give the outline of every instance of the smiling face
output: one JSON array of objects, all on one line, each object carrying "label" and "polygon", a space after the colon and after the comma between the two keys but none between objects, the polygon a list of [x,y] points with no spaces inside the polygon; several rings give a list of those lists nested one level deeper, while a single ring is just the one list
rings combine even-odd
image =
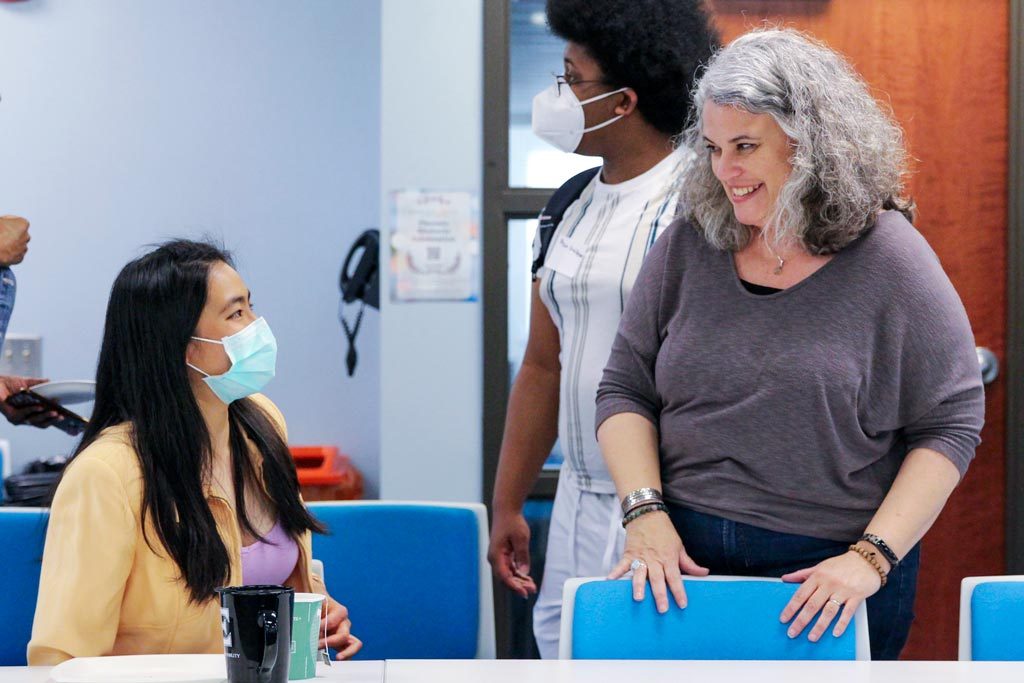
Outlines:
[{"label": "smiling face", "polygon": [[763,228],[792,169],[790,162],[791,150],[790,140],[769,114],[753,114],[731,106],[721,106],[708,101],[703,108],[702,131],[710,157],[713,172],[720,182],[733,206],[736,218],[741,224]]}]

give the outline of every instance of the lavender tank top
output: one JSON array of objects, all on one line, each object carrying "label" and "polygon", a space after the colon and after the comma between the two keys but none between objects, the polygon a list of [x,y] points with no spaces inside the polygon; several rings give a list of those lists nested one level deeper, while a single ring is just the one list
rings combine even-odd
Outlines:
[{"label": "lavender tank top", "polygon": [[283,529],[279,520],[265,536],[266,542],[258,541],[241,549],[243,583],[247,585],[262,584],[283,584],[294,571],[298,558],[299,550],[297,544]]}]

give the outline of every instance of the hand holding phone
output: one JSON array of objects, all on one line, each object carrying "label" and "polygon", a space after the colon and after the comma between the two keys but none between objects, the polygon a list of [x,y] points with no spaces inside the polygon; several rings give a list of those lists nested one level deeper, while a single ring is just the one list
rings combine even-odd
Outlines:
[{"label": "hand holding phone", "polygon": [[59,417],[56,413],[44,410],[40,405],[27,408],[16,408],[5,401],[16,392],[49,382],[48,379],[0,375],[0,413],[13,425],[27,424],[41,428],[47,427]]},{"label": "hand holding phone", "polygon": [[[34,392],[30,389],[24,389],[8,396],[5,403],[12,408],[22,410],[28,408],[36,408],[35,414],[47,414],[51,418],[38,420],[28,419],[28,422],[38,427],[54,426],[72,436],[80,434],[85,428],[87,424],[87,420],[63,406]],[[9,411],[4,411],[11,419]]]}]

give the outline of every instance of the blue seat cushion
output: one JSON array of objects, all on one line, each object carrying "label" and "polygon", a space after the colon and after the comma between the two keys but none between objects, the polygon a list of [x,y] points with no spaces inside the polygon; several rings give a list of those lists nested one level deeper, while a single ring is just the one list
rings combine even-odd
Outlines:
[{"label": "blue seat cushion", "polygon": [[469,509],[407,505],[333,506],[309,504],[311,512],[329,526],[330,536],[314,535],[312,556],[324,562],[326,579],[332,596],[349,608],[354,631],[365,644],[357,659],[416,658],[472,658],[476,656],[479,619],[479,546],[476,514]]},{"label": "blue seat cushion", "polygon": [[810,625],[799,638],[791,639],[787,636],[788,625],[779,622],[779,615],[799,585],[761,581],[687,581],[685,585],[688,601],[687,608],[679,609],[670,595],[670,610],[664,615],[657,613],[649,586],[641,603],[633,601],[631,581],[601,581],[582,584],[576,593],[573,624],[573,658],[581,659],[830,660],[852,660],[856,658],[855,628],[853,621],[841,638],[832,637],[830,629],[816,644],[807,640]]},{"label": "blue seat cushion", "polygon": [[5,550],[3,560],[0,564],[0,582],[9,597],[5,602],[3,618],[0,622],[0,666],[26,666],[26,648],[30,638],[38,591],[42,556],[48,519],[48,510],[36,510],[0,509],[0,544]]},{"label": "blue seat cushion", "polygon": [[992,661],[1024,661],[1024,582],[1009,581],[1001,582],[981,583],[974,588],[971,599],[972,659]]}]

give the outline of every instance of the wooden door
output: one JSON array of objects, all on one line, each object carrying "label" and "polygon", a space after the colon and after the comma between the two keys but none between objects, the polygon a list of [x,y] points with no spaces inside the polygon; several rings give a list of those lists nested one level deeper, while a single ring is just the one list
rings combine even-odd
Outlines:
[{"label": "wooden door", "polygon": [[[807,31],[847,56],[882,100],[887,98],[904,130],[916,168],[908,186],[919,207],[917,225],[939,256],[966,306],[978,345],[991,348],[1001,360],[1005,357],[1006,323],[1006,292],[1009,9],[1007,0],[711,0],[725,42],[766,20]],[[960,580],[963,576],[997,574],[1005,572],[1005,408],[1004,381],[1000,379],[986,387],[986,422],[976,460],[924,542],[915,620],[904,659],[956,659]]]}]

